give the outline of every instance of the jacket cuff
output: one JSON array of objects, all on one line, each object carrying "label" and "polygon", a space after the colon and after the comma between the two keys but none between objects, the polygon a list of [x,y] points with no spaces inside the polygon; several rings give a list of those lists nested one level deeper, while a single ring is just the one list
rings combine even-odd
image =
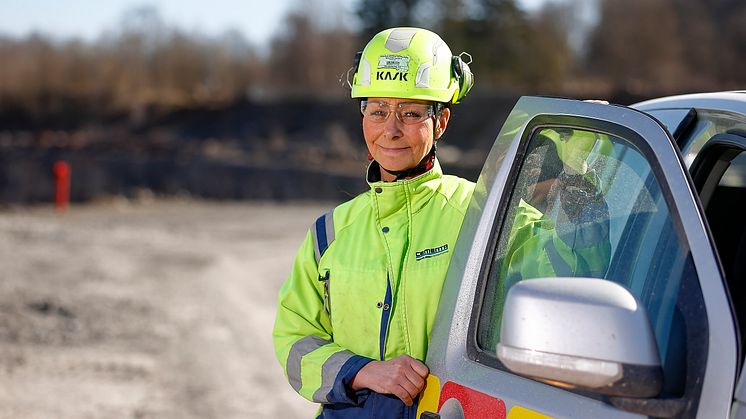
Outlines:
[{"label": "jacket cuff", "polygon": [[370,393],[370,389],[363,389],[355,391],[350,388],[350,385],[356,375],[364,366],[373,361],[373,359],[359,355],[355,355],[345,362],[337,375],[333,386],[331,390],[327,395],[327,402],[333,404],[345,404],[358,405],[365,401]]}]

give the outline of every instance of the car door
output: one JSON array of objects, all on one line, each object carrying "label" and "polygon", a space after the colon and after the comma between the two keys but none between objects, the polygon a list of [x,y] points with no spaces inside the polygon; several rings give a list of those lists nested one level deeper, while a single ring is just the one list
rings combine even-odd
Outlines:
[{"label": "car door", "polygon": [[[737,353],[736,332],[717,256],[713,249],[699,203],[682,160],[668,132],[655,119],[630,108],[553,98],[521,97],[503,126],[484,166],[458,240],[440,302],[426,362],[432,371],[418,411],[426,416],[519,418],[523,417],[620,418],[652,416],[685,417],[727,417],[733,397]],[[645,398],[611,397],[592,391],[554,385],[511,372],[496,356],[503,307],[508,290],[519,281],[541,277],[595,277],[621,284],[647,310],[663,374],[663,387],[657,396]],[[565,329],[566,340],[580,339],[596,330]],[[631,339],[618,344],[632,351],[637,342]]]}]

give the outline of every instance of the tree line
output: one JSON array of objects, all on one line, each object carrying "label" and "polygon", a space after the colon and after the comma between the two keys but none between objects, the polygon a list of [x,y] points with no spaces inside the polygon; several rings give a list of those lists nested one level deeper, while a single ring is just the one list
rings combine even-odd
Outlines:
[{"label": "tree line", "polygon": [[736,0],[555,0],[530,13],[520,8],[516,0],[359,0],[354,4],[358,25],[352,25],[339,15],[329,20],[328,13],[316,13],[317,1],[297,2],[265,47],[250,44],[238,30],[214,37],[188,33],[165,23],[153,8],[135,9],[124,16],[119,27],[93,41],[55,39],[36,34],[22,39],[0,36],[0,108],[17,107],[33,114],[60,112],[73,106],[87,106],[101,112],[135,112],[154,107],[167,108],[215,106],[249,98],[258,101],[309,99],[327,100],[345,97],[344,79],[354,55],[375,32],[386,27],[408,25],[427,27],[441,34],[455,53],[469,51],[479,91],[580,95],[606,95],[619,90],[645,95],[743,88],[746,77],[746,3]]}]

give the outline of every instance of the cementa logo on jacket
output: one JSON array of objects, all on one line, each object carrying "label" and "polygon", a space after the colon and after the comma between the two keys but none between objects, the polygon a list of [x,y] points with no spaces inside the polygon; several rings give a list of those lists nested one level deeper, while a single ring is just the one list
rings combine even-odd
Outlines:
[{"label": "cementa logo on jacket", "polygon": [[438,247],[421,250],[416,252],[416,260],[419,261],[423,259],[429,258],[437,256],[444,254],[448,252],[449,248],[448,244],[444,244]]}]

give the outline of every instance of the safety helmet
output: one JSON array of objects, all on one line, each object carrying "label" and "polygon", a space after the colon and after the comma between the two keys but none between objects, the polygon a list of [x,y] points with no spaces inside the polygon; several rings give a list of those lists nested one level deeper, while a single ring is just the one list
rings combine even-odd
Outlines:
[{"label": "safety helmet", "polygon": [[[353,98],[378,97],[387,97],[424,100],[447,103],[459,103],[473,86],[474,78],[468,66],[472,59],[466,52],[458,56],[453,56],[450,49],[438,35],[426,29],[410,27],[385,29],[372,38],[361,53],[356,56],[351,96]],[[468,56],[469,62],[462,60],[461,55]]]}]

